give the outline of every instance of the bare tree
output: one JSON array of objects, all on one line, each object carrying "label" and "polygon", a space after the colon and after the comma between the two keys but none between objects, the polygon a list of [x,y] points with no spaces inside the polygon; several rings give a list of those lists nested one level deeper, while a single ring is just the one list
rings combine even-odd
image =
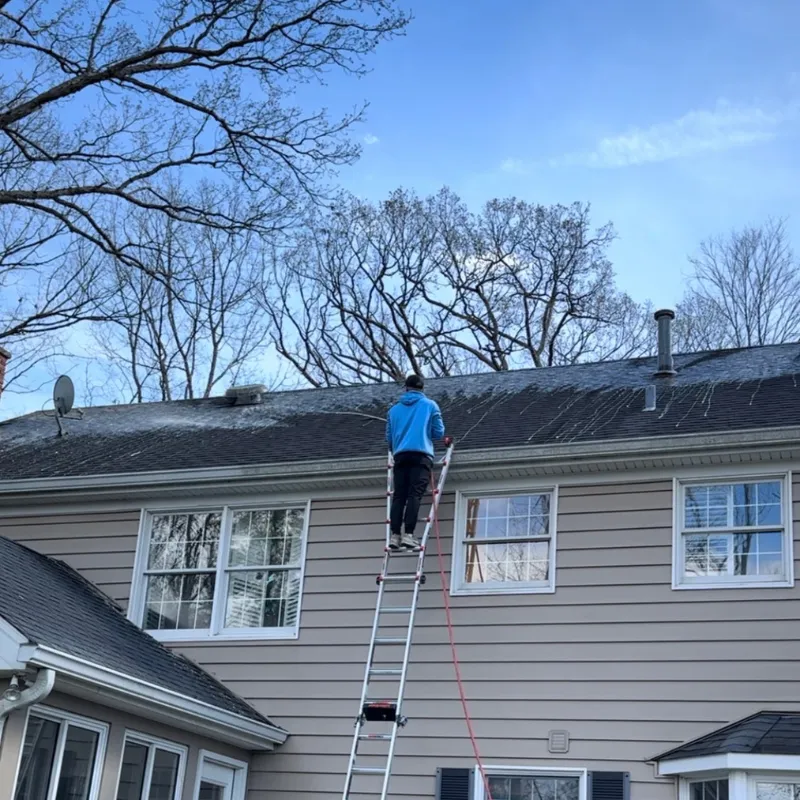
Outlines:
[{"label": "bare tree", "polygon": [[537,206],[513,199],[490,201],[479,214],[471,214],[455,194],[447,190],[423,200],[406,191],[397,191],[377,206],[351,197],[342,199],[330,214],[318,219],[303,243],[278,257],[273,280],[263,297],[266,314],[270,316],[275,347],[314,386],[401,378],[409,370],[435,375],[570,363],[593,358],[621,357],[641,352],[646,316],[634,302],[615,288],[613,274],[605,253],[614,236],[610,225],[591,232],[588,206]]},{"label": "bare tree", "polygon": [[[95,326],[94,334],[114,397],[121,392],[131,402],[207,397],[224,382],[237,382],[269,344],[263,319],[253,293],[260,280],[257,236],[252,232],[227,232],[212,228],[198,227],[141,211],[125,222],[133,238],[140,243],[136,261],[145,265],[144,270],[115,259],[109,271],[111,284],[104,310],[109,321]],[[207,201],[233,216],[241,195],[223,198],[218,190],[206,188]]]},{"label": "bare tree", "polygon": [[701,350],[736,347],[746,347],[793,341],[800,339],[800,318],[796,312],[800,297],[800,269],[788,241],[783,220],[770,220],[761,227],[750,227],[702,242],[698,255],[690,259],[693,269],[691,283],[679,308],[676,331],[678,347],[685,350]]},{"label": "bare tree", "polygon": [[[396,9],[395,0],[170,0],[128,5],[120,0],[75,0],[69,3],[46,3],[41,0],[0,0],[0,340],[15,350],[15,365],[23,348],[41,356],[47,348],[34,346],[40,337],[96,316],[99,255],[112,256],[120,265],[146,270],[155,268],[129,227],[115,222],[140,210],[157,218],[232,232],[277,233],[296,223],[309,199],[317,201],[328,192],[325,183],[333,168],[354,161],[360,149],[347,139],[348,127],[362,116],[363,106],[337,119],[296,105],[297,88],[334,70],[357,75],[364,73],[366,57],[383,41],[403,32],[408,18]],[[195,191],[199,182],[210,180],[247,189],[249,200],[230,209],[204,203],[208,196]],[[164,194],[163,187],[181,185],[183,191]]]}]

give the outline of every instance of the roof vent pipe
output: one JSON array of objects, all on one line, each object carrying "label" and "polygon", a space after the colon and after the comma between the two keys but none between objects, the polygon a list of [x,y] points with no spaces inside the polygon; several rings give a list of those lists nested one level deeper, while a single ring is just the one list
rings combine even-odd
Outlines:
[{"label": "roof vent pipe", "polygon": [[676,317],[674,311],[667,309],[662,309],[655,312],[654,316],[658,326],[658,368],[655,374],[660,377],[665,377],[672,376],[676,374],[673,363],[671,329],[672,320]]},{"label": "roof vent pipe", "polygon": [[39,670],[32,686],[26,687],[20,688],[20,678],[16,676],[12,677],[9,688],[5,691],[0,699],[0,721],[13,711],[26,708],[42,701],[51,693],[55,680],[55,670],[45,668]]}]

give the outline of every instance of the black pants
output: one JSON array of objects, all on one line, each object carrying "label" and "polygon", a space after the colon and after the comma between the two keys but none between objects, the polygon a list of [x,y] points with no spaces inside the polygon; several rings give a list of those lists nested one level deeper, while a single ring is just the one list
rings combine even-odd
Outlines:
[{"label": "black pants", "polygon": [[433,461],[425,452],[399,452],[394,459],[393,482],[393,496],[390,515],[392,534],[400,534],[403,521],[406,534],[412,534],[416,527],[421,501],[430,483]]}]

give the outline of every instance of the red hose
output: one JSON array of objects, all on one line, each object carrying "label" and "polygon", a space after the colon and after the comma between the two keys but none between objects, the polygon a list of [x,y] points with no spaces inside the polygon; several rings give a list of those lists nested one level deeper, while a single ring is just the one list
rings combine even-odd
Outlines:
[{"label": "red hose", "polygon": [[[437,543],[438,560],[448,633],[458,689],[467,727],[476,761],[480,772],[485,790],[485,800],[492,800],[488,779],[480,754],[476,737],[474,731],[462,680],[457,650],[455,642],[451,611],[449,601],[449,588],[444,566],[438,515],[438,503],[433,503],[433,520]],[[431,475],[431,484],[434,491],[436,487],[434,482],[433,475]]]}]

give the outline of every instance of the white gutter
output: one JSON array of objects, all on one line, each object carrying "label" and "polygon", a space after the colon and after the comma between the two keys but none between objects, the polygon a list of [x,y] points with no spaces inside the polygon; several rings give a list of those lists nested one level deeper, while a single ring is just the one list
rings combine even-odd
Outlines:
[{"label": "white gutter", "polygon": [[[55,673],[52,669],[44,668],[39,670],[32,686],[21,689],[18,699],[8,699],[0,697],[0,721],[14,711],[26,708],[42,701],[51,693],[55,680]],[[13,686],[16,679],[12,679]]]},{"label": "white gutter", "polygon": [[[776,428],[721,432],[710,434],[683,434],[675,436],[543,444],[469,450],[459,450],[457,441],[453,469],[455,474],[470,468],[489,468],[506,465],[555,463],[563,461],[594,462],[676,456],[718,450],[800,446],[800,426],[788,426]],[[0,496],[12,494],[18,495],[89,489],[99,492],[110,489],[148,486],[215,483],[223,481],[274,481],[278,483],[294,480],[314,480],[335,485],[381,474],[385,459],[381,457],[342,459],[334,458],[303,462],[202,468],[12,480],[0,481]]]},{"label": "white gutter", "polygon": [[211,705],[164,688],[154,683],[141,680],[44,646],[36,646],[19,655],[31,664],[57,671],[59,680],[73,693],[79,694],[86,699],[97,699],[102,703],[120,708],[222,741],[249,750],[270,750],[286,741],[288,733],[281,729]]}]

